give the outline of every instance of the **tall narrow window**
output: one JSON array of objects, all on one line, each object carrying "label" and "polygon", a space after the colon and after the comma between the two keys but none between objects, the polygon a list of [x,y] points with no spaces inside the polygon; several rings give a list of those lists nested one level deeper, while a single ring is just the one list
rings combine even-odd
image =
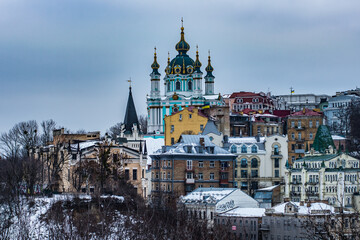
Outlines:
[{"label": "tall narrow window", "polygon": [[176,84],[176,90],[180,90],[181,86],[180,81],[177,81]]},{"label": "tall narrow window", "polygon": [[188,90],[192,90],[192,82],[190,80],[188,83]]},{"label": "tall narrow window", "polygon": [[168,82],[167,85],[167,91],[170,91],[170,82]]},{"label": "tall narrow window", "polygon": [[187,168],[188,170],[192,170],[192,160],[187,160]]}]

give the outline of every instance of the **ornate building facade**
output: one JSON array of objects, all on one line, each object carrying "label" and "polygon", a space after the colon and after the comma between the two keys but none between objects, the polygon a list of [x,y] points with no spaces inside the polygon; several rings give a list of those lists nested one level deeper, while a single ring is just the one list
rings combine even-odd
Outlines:
[{"label": "ornate building facade", "polygon": [[225,105],[220,94],[214,94],[214,76],[212,73],[214,69],[211,64],[211,59],[209,54],[207,67],[205,68],[206,74],[204,78],[205,82],[205,93],[203,90],[203,74],[201,70],[202,65],[199,59],[198,51],[196,51],[196,60],[194,61],[187,53],[191,46],[185,41],[184,32],[184,27],[181,27],[181,38],[174,48],[179,52],[172,60],[168,59],[167,65],[165,69],[164,86],[164,94],[162,95],[160,91],[160,75],[159,70],[160,66],[157,61],[156,50],[154,56],[154,61],[150,68],[154,69],[150,75],[151,79],[151,89],[150,93],[147,97],[148,123],[148,134],[160,133],[164,133],[164,117],[173,113],[181,110],[185,107],[193,106],[198,107],[206,105],[213,106],[220,106]]}]

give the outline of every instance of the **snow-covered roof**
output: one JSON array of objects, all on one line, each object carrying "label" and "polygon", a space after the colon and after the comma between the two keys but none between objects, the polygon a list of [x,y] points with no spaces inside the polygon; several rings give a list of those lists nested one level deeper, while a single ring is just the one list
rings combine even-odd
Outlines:
[{"label": "snow-covered roof", "polygon": [[271,191],[280,185],[275,185],[273,186],[272,186],[264,188],[259,189],[256,191]]},{"label": "snow-covered roof", "polygon": [[[226,150],[218,146],[211,142],[210,138],[206,135],[181,135],[181,137],[180,142],[177,143],[171,146],[166,146],[162,151],[158,151],[152,155],[159,154],[202,154],[206,155],[210,154],[219,155],[235,156]],[[203,147],[200,143],[200,139],[203,139]]]},{"label": "snow-covered roof", "polygon": [[206,201],[210,198],[212,201],[217,202],[219,201],[233,192],[237,190],[236,188],[197,188],[197,189],[183,197],[180,199],[184,202],[195,202],[193,201],[201,202]]},{"label": "snow-covered roof", "polygon": [[100,142],[101,141],[95,140],[88,140],[90,141],[80,142],[79,144],[75,143],[77,144],[71,144],[72,151],[73,150],[77,150],[79,145],[80,150],[86,149],[90,147],[94,146]]},{"label": "snow-covered roof", "polygon": [[346,138],[338,135],[333,135],[331,136],[333,140],[346,140]]},{"label": "snow-covered roof", "polygon": [[325,210],[326,211],[330,211],[332,213],[336,212],[335,211],[334,207],[330,205],[323,203],[319,202],[313,203],[312,202],[308,208],[307,203],[303,203],[305,204],[302,206],[300,206],[300,202],[285,202],[270,208],[274,210],[274,213],[285,213],[285,209],[286,205],[290,203],[291,204],[297,207],[297,209],[298,209],[296,213],[301,214],[316,214],[316,211],[322,211],[317,213],[319,214],[323,214]]},{"label": "snow-covered roof", "polygon": [[234,209],[233,209],[219,215],[220,217],[223,216],[232,217],[230,216],[243,217],[261,217],[265,216],[265,208],[244,208],[238,207]]},{"label": "snow-covered roof", "polygon": [[265,141],[265,137],[261,137],[259,138],[260,140],[261,141],[257,142],[257,139],[254,137],[229,137],[228,142],[231,143],[240,144],[249,143],[264,143]]},{"label": "snow-covered roof", "polygon": [[208,134],[213,133],[219,136],[221,135],[221,132],[219,132],[214,122],[215,121],[208,120],[208,121],[202,133],[203,135],[207,135]]},{"label": "snow-covered roof", "polygon": [[151,159],[150,155],[155,153],[157,150],[161,149],[164,144],[164,139],[162,138],[156,138],[158,139],[152,138],[145,138],[146,143],[147,157],[147,164],[150,165],[151,163]]}]

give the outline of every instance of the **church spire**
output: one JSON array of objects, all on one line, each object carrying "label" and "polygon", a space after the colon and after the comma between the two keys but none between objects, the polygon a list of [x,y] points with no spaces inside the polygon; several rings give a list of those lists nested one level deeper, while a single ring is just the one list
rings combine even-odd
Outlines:
[{"label": "church spire", "polygon": [[132,132],[132,128],[134,124],[136,124],[138,128],[139,126],[138,119],[134,103],[132,93],[132,89],[130,85],[129,88],[129,94],[127,104],[124,121],[125,128],[125,132]]},{"label": "church spire", "polygon": [[181,31],[181,38],[179,42],[177,43],[175,47],[176,49],[179,53],[179,55],[183,55],[184,54],[185,56],[188,50],[189,52],[190,46],[185,40],[184,35],[183,18],[181,20],[182,24]]},{"label": "church spire", "polygon": [[160,74],[158,71],[158,70],[160,66],[157,61],[156,46],[154,49],[154,61],[152,65],[151,66],[152,70],[153,68],[153,72],[151,72],[157,75],[161,75]]},{"label": "church spire", "polygon": [[200,67],[202,66],[201,62],[199,60],[198,46],[196,46],[196,59],[194,65],[195,70],[197,73],[201,73]]}]

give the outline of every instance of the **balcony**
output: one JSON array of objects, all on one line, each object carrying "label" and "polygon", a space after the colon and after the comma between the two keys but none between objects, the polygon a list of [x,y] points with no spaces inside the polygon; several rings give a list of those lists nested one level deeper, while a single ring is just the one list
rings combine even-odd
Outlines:
[{"label": "balcony", "polygon": [[300,153],[304,154],[305,152],[305,150],[303,149],[295,149],[295,153],[297,153],[302,154]]},{"label": "balcony", "polygon": [[267,224],[261,224],[259,228],[260,231],[269,231],[270,229],[269,225]]},{"label": "balcony", "polygon": [[314,181],[310,181],[305,184],[312,185],[316,185],[320,183],[315,181]]},{"label": "balcony", "polygon": [[188,184],[195,184],[195,179],[186,179],[185,183]]},{"label": "balcony", "polygon": [[220,172],[229,172],[229,168],[227,167],[221,167],[220,170]]},{"label": "balcony", "polygon": [[304,143],[305,141],[305,139],[296,139],[296,141],[295,139],[296,143]]},{"label": "balcony", "polygon": [[299,180],[294,180],[290,183],[294,185],[302,184],[303,183]]},{"label": "balcony", "polygon": [[218,183],[223,184],[229,184],[228,179],[220,179],[220,182]]},{"label": "balcony", "polygon": [[300,196],[302,194],[299,192],[291,192],[291,195],[294,196]]},{"label": "balcony", "polygon": [[185,169],[185,172],[194,172],[194,168],[190,167],[192,168],[188,167]]},{"label": "balcony", "polygon": [[298,125],[296,128],[295,126],[295,130],[301,131],[306,129],[306,127],[302,126],[299,127]]}]

